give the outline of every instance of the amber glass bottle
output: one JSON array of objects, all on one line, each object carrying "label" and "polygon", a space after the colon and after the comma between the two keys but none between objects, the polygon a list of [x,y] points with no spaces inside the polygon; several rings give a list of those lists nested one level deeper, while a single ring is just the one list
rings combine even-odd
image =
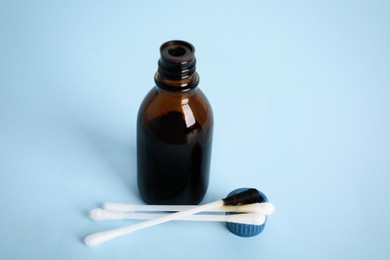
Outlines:
[{"label": "amber glass bottle", "polygon": [[156,85],[145,97],[139,109],[137,121],[137,177],[140,194],[144,201],[149,204],[198,204],[203,198],[208,188],[213,128],[213,115],[211,107],[205,96],[198,87],[199,77],[196,71],[196,60],[194,55],[195,49],[191,44],[183,41],[170,41],[163,44],[160,49],[161,57],[158,62],[158,70],[154,77]]}]

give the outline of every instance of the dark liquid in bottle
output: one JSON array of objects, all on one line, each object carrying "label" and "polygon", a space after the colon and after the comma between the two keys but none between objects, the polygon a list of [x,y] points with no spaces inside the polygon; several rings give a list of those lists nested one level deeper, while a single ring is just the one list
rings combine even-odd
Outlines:
[{"label": "dark liquid in bottle", "polygon": [[153,119],[144,125],[144,122],[138,122],[137,136],[138,184],[141,196],[148,204],[198,204],[203,198],[208,186],[210,158],[211,158],[211,139],[198,122],[191,122],[193,125],[187,126],[183,113],[177,112],[170,112],[162,116]]}]

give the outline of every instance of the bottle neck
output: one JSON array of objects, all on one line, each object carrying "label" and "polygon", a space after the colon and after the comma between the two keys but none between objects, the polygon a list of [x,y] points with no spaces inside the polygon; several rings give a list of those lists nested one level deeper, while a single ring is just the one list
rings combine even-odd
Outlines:
[{"label": "bottle neck", "polygon": [[160,48],[160,52],[161,56],[158,62],[158,70],[155,75],[154,79],[158,87],[168,90],[184,92],[194,88],[199,84],[199,76],[196,72],[196,59],[194,55],[195,49],[191,44],[183,41],[170,41],[163,44]]},{"label": "bottle neck", "polygon": [[196,88],[199,83],[199,76],[197,72],[187,77],[186,78],[173,80],[174,79],[165,78],[163,74],[156,72],[154,78],[155,82],[157,86],[166,90],[175,91],[185,92],[190,90]]}]

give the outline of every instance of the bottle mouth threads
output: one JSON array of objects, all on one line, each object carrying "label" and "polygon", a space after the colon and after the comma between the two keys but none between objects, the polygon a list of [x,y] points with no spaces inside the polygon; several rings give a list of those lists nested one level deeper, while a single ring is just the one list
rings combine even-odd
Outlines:
[{"label": "bottle mouth threads", "polygon": [[161,56],[158,62],[158,72],[156,73],[155,80],[157,85],[163,87],[173,87],[180,88],[180,90],[189,89],[194,87],[198,84],[199,78],[196,72],[196,66],[195,49],[193,45],[187,42],[178,40],[172,40],[174,41],[169,41],[161,45],[160,50],[160,54]]}]

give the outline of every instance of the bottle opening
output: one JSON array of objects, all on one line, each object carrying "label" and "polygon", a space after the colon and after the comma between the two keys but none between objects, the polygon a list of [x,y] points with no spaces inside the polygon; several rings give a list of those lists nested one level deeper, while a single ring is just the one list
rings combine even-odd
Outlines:
[{"label": "bottle opening", "polygon": [[190,63],[194,61],[195,59],[194,55],[195,49],[193,45],[187,42],[178,40],[172,40],[174,41],[169,41],[165,43],[160,47],[161,59],[164,61],[172,63]]},{"label": "bottle opening", "polygon": [[186,54],[186,52],[185,48],[184,48],[180,46],[176,46],[178,47],[174,47],[168,50],[168,53],[173,56],[178,57],[182,56]]}]

